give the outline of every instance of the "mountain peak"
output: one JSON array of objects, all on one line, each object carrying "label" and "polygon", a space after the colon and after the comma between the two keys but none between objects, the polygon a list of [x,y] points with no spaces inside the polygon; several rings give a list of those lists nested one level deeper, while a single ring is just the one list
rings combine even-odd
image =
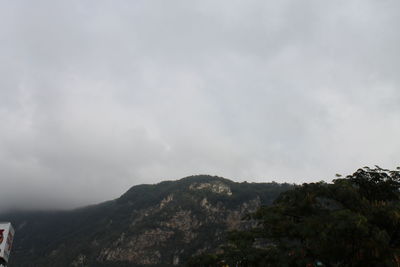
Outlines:
[{"label": "mountain peak", "polygon": [[227,230],[241,229],[243,216],[254,211],[261,205],[269,205],[281,192],[291,188],[288,184],[264,183],[237,183],[221,177],[205,175],[194,175],[174,181],[166,181],[150,185],[136,185],[131,188],[117,200],[67,212],[33,213],[3,214],[0,218],[9,220],[19,229],[15,239],[14,254],[9,265],[22,266],[58,266],[62,267],[73,266],[79,267],[90,266],[179,266],[192,256],[204,252],[213,252],[220,248]]}]

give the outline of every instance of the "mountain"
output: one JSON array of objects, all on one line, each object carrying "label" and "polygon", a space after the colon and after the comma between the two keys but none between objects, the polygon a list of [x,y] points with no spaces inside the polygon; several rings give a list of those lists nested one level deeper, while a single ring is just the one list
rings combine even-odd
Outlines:
[{"label": "mountain", "polygon": [[227,231],[247,227],[240,219],[246,214],[254,211],[261,205],[269,205],[282,192],[292,188],[290,184],[264,183],[237,183],[220,177],[200,175],[183,178],[177,181],[167,181],[152,185],[140,185],[132,187],[118,199],[91,206],[68,211],[12,212],[0,215],[0,220],[12,222],[16,230],[15,238],[9,266],[14,267],[25,267],[70,266],[74,267],[93,266],[182,266],[189,257],[206,252],[216,252],[224,242]]}]

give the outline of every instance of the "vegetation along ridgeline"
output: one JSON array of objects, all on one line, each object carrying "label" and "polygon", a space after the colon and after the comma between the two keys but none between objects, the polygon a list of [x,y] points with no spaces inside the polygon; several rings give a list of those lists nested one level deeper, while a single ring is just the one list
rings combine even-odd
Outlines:
[{"label": "vegetation along ridgeline", "polygon": [[366,167],[359,169],[353,174],[343,178],[339,177],[331,183],[322,182],[303,184],[283,193],[269,206],[263,206],[246,218],[257,223],[257,227],[250,230],[240,231],[232,231],[228,238],[229,242],[221,254],[205,254],[192,258],[186,266],[235,266],[239,267],[276,266],[376,266],[400,266],[400,168],[393,170],[386,170],[377,166],[373,169]]}]

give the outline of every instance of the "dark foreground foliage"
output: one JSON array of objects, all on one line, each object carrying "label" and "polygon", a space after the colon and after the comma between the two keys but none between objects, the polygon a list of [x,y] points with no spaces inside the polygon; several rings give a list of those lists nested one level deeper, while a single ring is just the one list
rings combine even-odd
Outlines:
[{"label": "dark foreground foliage", "polygon": [[388,266],[400,266],[400,173],[399,169],[392,171],[386,170],[377,166],[373,169],[366,167],[360,169],[345,178],[339,178],[328,184],[324,182],[304,184],[281,194],[272,206],[263,206],[254,214],[247,219],[257,222],[258,227],[248,231],[232,232],[229,239],[230,245],[224,248],[224,253],[216,255],[204,255],[193,258],[189,261],[187,266],[205,267],[214,266],[235,266],[239,267],[276,266],[355,266]]}]

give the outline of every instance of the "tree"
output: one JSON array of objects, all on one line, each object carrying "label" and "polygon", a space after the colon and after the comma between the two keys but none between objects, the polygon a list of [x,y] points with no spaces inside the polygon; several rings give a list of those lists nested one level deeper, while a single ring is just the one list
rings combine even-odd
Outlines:
[{"label": "tree", "polygon": [[272,206],[263,206],[247,219],[256,220],[259,226],[251,230],[231,233],[230,244],[220,258],[230,262],[230,266],[380,266],[400,266],[400,173],[399,169],[391,171],[377,167],[372,169],[367,167],[362,168],[345,178],[339,178],[330,183],[323,182],[304,184],[281,194]]}]

